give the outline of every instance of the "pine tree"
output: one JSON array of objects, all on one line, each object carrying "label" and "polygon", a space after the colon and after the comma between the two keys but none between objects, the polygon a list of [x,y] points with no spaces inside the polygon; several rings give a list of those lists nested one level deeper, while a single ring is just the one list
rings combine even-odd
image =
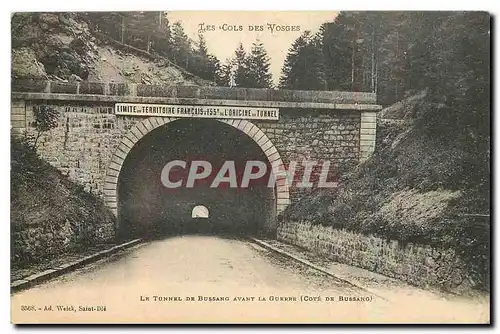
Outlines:
[{"label": "pine tree", "polygon": [[171,35],[171,31],[167,12],[159,12],[159,16],[158,28],[156,32],[153,49],[159,53],[167,57],[171,55],[172,51]]},{"label": "pine tree", "polygon": [[205,38],[204,37],[202,33],[198,34],[198,54],[202,56],[203,57],[207,57],[208,53],[208,51]]},{"label": "pine tree", "polygon": [[247,55],[243,47],[242,43],[240,43],[235,51],[235,55],[234,64],[235,64],[234,77],[235,85],[238,87],[248,87],[248,70]]},{"label": "pine tree", "polygon": [[268,88],[272,87],[272,75],[270,72],[270,59],[268,56],[263,44],[260,40],[258,40],[252,44],[251,52],[245,60],[247,65],[248,70],[247,74],[248,78],[247,87],[252,88]]},{"label": "pine tree", "polygon": [[174,62],[181,66],[188,70],[189,64],[189,56],[191,52],[191,41],[186,34],[182,25],[181,22],[178,21],[173,24],[172,29],[172,47],[173,51],[172,53]]},{"label": "pine tree", "polygon": [[231,87],[233,84],[233,69],[234,63],[233,65],[233,60],[229,58],[227,58],[224,64],[221,66],[219,74],[219,80],[218,85],[222,86]]},{"label": "pine tree", "polygon": [[190,71],[194,74],[204,79],[213,81],[217,83],[221,81],[220,77],[220,61],[213,54],[209,54],[206,42],[204,37],[201,33],[198,36],[198,41],[196,44],[196,49],[188,55]]},{"label": "pine tree", "polygon": [[327,85],[329,90],[350,90],[351,85],[352,40],[348,35],[348,31],[346,28],[346,19],[345,15],[342,11],[337,17],[334,22],[323,24],[320,29],[320,33],[322,38],[322,49],[325,66],[325,73],[327,80]]},{"label": "pine tree", "polygon": [[280,80],[280,88],[296,89],[303,90],[322,90],[326,89],[325,69],[320,38],[319,36],[312,36],[310,31],[305,31],[292,45],[286,58],[282,70],[282,74]]},{"label": "pine tree", "polygon": [[89,22],[89,26],[92,30],[96,30],[107,35],[116,40],[121,41],[124,35],[122,30],[122,25],[124,21],[125,13],[119,12],[82,12],[81,15]]},{"label": "pine tree", "polygon": [[219,84],[220,80],[220,74],[221,68],[219,59],[215,56],[209,53],[206,57],[205,66],[205,70],[206,76],[204,77],[205,79],[210,80],[218,84]]},{"label": "pine tree", "polygon": [[157,12],[123,12],[124,22],[125,37],[123,39],[125,43],[138,47],[149,52],[151,46],[152,38],[155,34],[158,24],[157,20],[158,18]]},{"label": "pine tree", "polygon": [[280,79],[279,88],[290,88],[294,87],[294,83],[298,80],[298,76],[304,73],[298,73],[297,63],[299,58],[299,55],[306,46],[307,44],[307,40],[308,32],[306,32],[296,39],[289,50],[282,68],[282,73]]}]

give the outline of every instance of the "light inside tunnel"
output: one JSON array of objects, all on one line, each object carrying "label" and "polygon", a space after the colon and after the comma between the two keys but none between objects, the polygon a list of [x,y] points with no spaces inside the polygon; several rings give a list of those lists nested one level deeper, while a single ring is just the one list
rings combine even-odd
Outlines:
[{"label": "light inside tunnel", "polygon": [[195,206],[192,211],[192,218],[208,218],[209,216],[209,210],[205,206],[199,205],[197,206]]},{"label": "light inside tunnel", "polygon": [[[169,123],[152,131],[139,140],[129,153],[123,164],[118,180],[118,235],[123,237],[138,236],[154,236],[203,232],[204,227],[192,223],[200,219],[193,219],[193,208],[201,203],[209,209],[211,233],[236,234],[255,234],[265,231],[274,217],[276,204],[275,189],[267,187],[267,178],[250,180],[247,187],[231,187],[231,182],[220,182],[217,187],[210,187],[224,163],[228,161],[234,161],[237,184],[242,185],[246,165],[248,161],[261,161],[266,164],[268,173],[272,170],[265,154],[256,142],[243,132],[225,123],[210,119],[181,119]],[[190,164],[197,161],[208,161],[214,168],[210,175],[193,181],[188,178]],[[173,161],[186,161],[186,168],[174,165],[169,174],[171,182],[181,181],[182,186],[173,188],[165,187],[162,181],[162,171],[166,164]],[[186,186],[187,182],[192,183],[190,188]]]}]

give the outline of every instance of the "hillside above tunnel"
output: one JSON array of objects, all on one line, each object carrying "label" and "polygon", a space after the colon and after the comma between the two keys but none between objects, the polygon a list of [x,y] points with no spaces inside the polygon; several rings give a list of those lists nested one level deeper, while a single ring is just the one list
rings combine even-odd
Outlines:
[{"label": "hillside above tunnel", "polygon": [[12,21],[12,68],[11,75],[13,79],[49,79],[59,81],[107,81],[119,83],[129,83],[156,84],[168,82],[172,84],[193,85],[214,85],[212,82],[199,78],[174,64],[170,60],[124,44],[114,40],[109,37],[90,28],[90,24],[81,13],[66,13],[16,13]]}]

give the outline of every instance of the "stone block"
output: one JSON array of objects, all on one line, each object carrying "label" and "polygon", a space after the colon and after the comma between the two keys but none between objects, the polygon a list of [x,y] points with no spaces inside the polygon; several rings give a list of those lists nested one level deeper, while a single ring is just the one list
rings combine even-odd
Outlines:
[{"label": "stone block", "polygon": [[11,120],[11,125],[12,129],[24,129],[26,125],[26,124],[25,120]]},{"label": "stone block", "polygon": [[275,153],[268,155],[268,158],[271,163],[272,163],[277,160],[280,159],[280,155],[279,152],[276,151]]},{"label": "stone block", "polygon": [[238,97],[238,93],[235,89],[230,87],[210,86],[201,86],[199,89],[199,97],[205,99],[219,99],[236,100]]},{"label": "stone block", "polygon": [[177,96],[175,97],[182,98],[200,98],[200,95],[201,91],[199,86],[177,86]]},{"label": "stone block", "polygon": [[119,176],[120,170],[112,169],[108,169],[107,171],[107,175],[110,176],[117,177]]},{"label": "stone block", "polygon": [[26,116],[23,114],[11,114],[11,122],[20,121],[24,122],[23,123],[23,125],[26,119]]},{"label": "stone block", "polygon": [[273,144],[271,140],[268,140],[263,143],[262,144],[258,143],[260,146],[262,150],[263,151],[265,152],[266,151],[272,147],[273,147]]},{"label": "stone block", "polygon": [[14,80],[11,82],[11,86],[12,92],[35,92],[39,93],[48,92],[47,89],[48,89],[49,81],[45,80],[31,79],[21,79],[19,80]]},{"label": "stone block", "polygon": [[361,129],[376,129],[377,125],[377,123],[375,122],[365,122],[361,124]]},{"label": "stone block", "polygon": [[[148,97],[193,97],[191,96],[178,96],[177,90],[177,86],[173,85],[153,85],[137,84],[136,91],[137,96]],[[185,92],[185,90],[182,91]]]},{"label": "stone block", "polygon": [[[101,82],[80,82],[79,93],[82,94],[103,95],[105,95],[105,84]],[[119,95],[117,94],[110,94],[113,95]]]},{"label": "stone block", "polygon": [[246,100],[253,101],[263,101],[270,100],[270,91],[272,90],[266,89],[250,88],[246,88]]},{"label": "stone block", "polygon": [[73,94],[77,94],[79,89],[79,83],[77,82],[68,83],[56,82],[51,82],[51,86],[50,87],[51,93],[56,93]]},{"label": "stone block", "polygon": [[243,129],[242,130],[243,132],[247,133],[251,130],[250,129],[254,127],[254,126],[251,122],[247,122]]},{"label": "stone block", "polygon": [[130,95],[132,91],[131,88],[130,84],[124,83],[109,83],[108,86],[109,92],[108,94],[112,96],[123,96]]},{"label": "stone block", "polygon": [[151,122],[153,122],[152,118],[148,118],[141,122],[141,123],[144,127],[146,131],[146,133],[148,133],[153,130],[156,126],[158,124],[154,123]]},{"label": "stone block", "polygon": [[358,137],[362,140],[360,141],[375,141],[375,133],[371,134],[362,134]]},{"label": "stone block", "polygon": [[137,123],[136,127],[141,133],[143,135],[139,138],[141,138],[147,134],[149,133],[149,129],[145,126],[144,122],[140,122],[138,123]]}]

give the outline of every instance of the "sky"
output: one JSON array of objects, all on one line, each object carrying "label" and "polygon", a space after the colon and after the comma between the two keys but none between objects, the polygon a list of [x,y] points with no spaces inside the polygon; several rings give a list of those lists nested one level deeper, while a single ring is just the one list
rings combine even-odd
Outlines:
[{"label": "sky", "polygon": [[[316,33],[323,22],[332,22],[339,12],[333,11],[322,11],[310,12],[288,11],[275,12],[271,11],[259,12],[240,11],[236,12],[212,11],[173,11],[168,13],[170,24],[176,21],[181,21],[187,35],[197,42],[200,24],[204,24],[205,31],[203,33],[206,40],[209,53],[214,54],[223,64],[226,59],[234,56],[234,52],[240,42],[248,53],[252,44],[258,37],[263,44],[270,58],[270,70],[273,76],[274,84],[278,83],[285,58],[292,43],[306,30]],[[250,30],[249,26],[262,26],[262,31]],[[275,26],[284,27],[285,31],[283,31]],[[207,31],[206,27],[215,29]]]}]

